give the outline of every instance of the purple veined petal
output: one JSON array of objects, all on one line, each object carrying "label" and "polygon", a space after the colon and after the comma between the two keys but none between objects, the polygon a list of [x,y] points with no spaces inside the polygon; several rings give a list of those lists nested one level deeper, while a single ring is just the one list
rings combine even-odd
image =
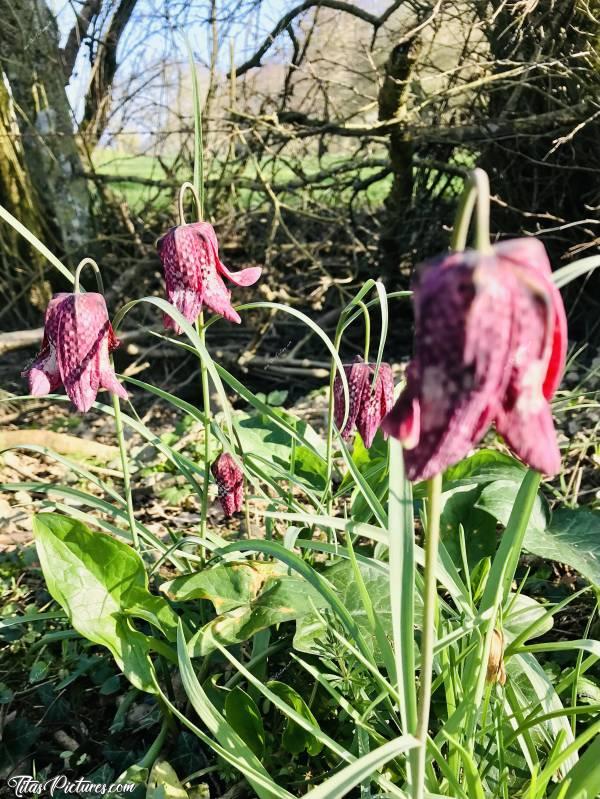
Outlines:
[{"label": "purple veined petal", "polygon": [[231,293],[226,287],[216,269],[211,272],[203,286],[202,291],[202,302],[213,312],[221,315],[230,322],[241,323],[241,318],[231,303]]},{"label": "purple veined petal", "polygon": [[[203,243],[193,232],[187,224],[169,230],[157,243],[158,252],[164,270],[167,298],[182,314],[186,320],[193,324],[199,314],[202,303],[201,291],[202,279],[202,271],[208,270],[207,255]],[[178,334],[182,332],[179,325],[166,313],[164,319],[165,328],[174,330]]]},{"label": "purple veined petal", "polygon": [[218,270],[228,279],[236,285],[240,287],[247,287],[256,283],[260,278],[262,271],[262,267],[250,267],[234,272],[230,271],[219,258],[218,263]]},{"label": "purple veined petal", "polygon": [[[369,366],[358,355],[353,364],[343,364],[348,384],[349,398],[348,416],[344,428],[340,432],[343,439],[348,441],[354,431],[366,382],[369,378]],[[345,400],[342,379],[337,373],[334,382],[334,420],[338,430],[343,421],[345,412]]]},{"label": "purple veined petal", "polygon": [[372,382],[375,371],[375,364],[368,364],[368,371],[363,390],[356,422],[357,427],[366,448],[370,448],[383,419],[391,408],[393,397],[393,379],[390,365],[386,363],[381,363],[376,382],[372,387]]},{"label": "purple veined petal", "polygon": [[[171,304],[177,308],[187,321],[194,324],[202,308],[202,296],[197,290],[183,289],[178,289],[173,291],[167,291],[167,298]],[[170,329],[178,334],[182,334],[182,329],[172,317],[168,314],[163,314],[163,320],[165,329]]]},{"label": "purple veined petal", "polygon": [[[111,329],[105,302],[102,294],[90,293],[69,295],[60,306],[57,336],[57,358],[61,376],[67,394],[75,406],[82,412],[86,412],[95,401],[97,393],[102,384],[102,371],[109,383],[108,370],[114,375],[108,361],[108,350],[111,337]],[[124,390],[121,386],[116,392],[122,397]]]},{"label": "purple veined petal", "polygon": [[195,256],[194,247],[197,239],[187,231],[187,225],[179,228],[171,228],[157,243],[158,253],[164,270],[166,286],[168,293],[186,289],[192,291],[196,290],[198,285],[198,264]]},{"label": "purple veined petal", "polygon": [[214,262],[218,271],[229,280],[239,287],[246,287],[252,285],[258,281],[262,272],[261,267],[251,267],[235,272],[230,271],[221,260],[219,257],[219,249],[218,240],[213,227],[208,223],[204,222],[200,222],[193,225],[198,235],[204,238],[212,250],[214,258]]},{"label": "purple veined petal", "polygon": [[43,342],[39,353],[29,367],[22,372],[22,376],[28,378],[30,393],[35,396],[43,396],[60,387],[62,383],[57,358],[56,346],[60,306],[69,294],[65,293],[60,293],[53,296],[48,304],[45,314]]},{"label": "purple veined petal", "polygon": [[233,493],[233,504],[232,509],[234,513],[240,512],[243,508],[244,504],[244,491],[243,480],[234,486]]},{"label": "purple veined petal", "polygon": [[548,400],[553,397],[560,383],[565,369],[568,340],[566,313],[560,292],[552,280],[552,269],[544,245],[537,239],[530,237],[503,241],[496,244],[493,249],[497,257],[504,263],[510,266],[521,276],[521,280],[530,283],[549,298],[552,308],[551,331],[547,340],[548,351],[545,358],[547,364],[543,388],[544,395]]},{"label": "purple veined petal", "polygon": [[118,347],[119,343],[114,334],[112,327],[109,322],[107,333],[101,340],[98,352],[98,366],[99,382],[100,388],[106,390],[124,400],[128,400],[128,393],[118,379],[115,373],[109,357],[109,353]]},{"label": "purple veined petal", "polygon": [[415,292],[415,355],[407,374],[407,385],[391,413],[386,418],[382,429],[413,446],[405,451],[406,474],[412,481],[430,478],[465,457],[483,436],[494,416],[508,379],[506,368],[511,340],[511,278],[496,268],[495,259],[472,251],[444,256],[423,265]]},{"label": "purple veined petal", "polygon": [[243,488],[243,473],[233,458],[229,453],[223,452],[213,463],[211,467],[211,471],[218,487],[218,497],[226,517],[230,517],[235,513],[240,511],[243,506],[244,497]]},{"label": "purple veined petal", "polygon": [[417,362],[414,358],[407,370],[407,383],[396,403],[392,407],[383,420],[381,425],[384,433],[401,441],[404,449],[412,449],[418,444],[420,433],[420,406],[415,390],[419,383]]},{"label": "purple veined petal", "polygon": [[544,392],[549,357],[553,347],[555,310],[551,292],[526,280],[520,279],[513,298],[514,308],[513,337],[509,367],[509,381],[496,416],[496,428],[516,454],[531,467],[549,475],[555,475],[560,469],[560,455],[550,407]]},{"label": "purple veined petal", "polygon": [[61,386],[61,380],[56,357],[56,352],[53,345],[48,344],[36,358],[27,369],[22,372],[22,376],[28,378],[29,389],[31,396],[44,396],[55,390]]}]

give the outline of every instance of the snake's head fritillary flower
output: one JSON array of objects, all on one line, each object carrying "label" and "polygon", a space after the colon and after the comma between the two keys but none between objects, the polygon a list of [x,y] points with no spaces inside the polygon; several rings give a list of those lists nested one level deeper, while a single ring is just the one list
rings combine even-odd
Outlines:
[{"label": "snake's head fritillary flower", "polygon": [[[344,440],[348,440],[356,428],[360,434],[366,448],[370,448],[383,418],[391,408],[393,403],[393,379],[390,364],[381,363],[375,384],[372,385],[375,372],[375,364],[364,362],[358,355],[354,363],[344,365],[349,391],[349,411],[347,420],[341,433]],[[345,404],[342,380],[337,374],[334,383],[334,419],[339,428],[344,420]]]},{"label": "snake's head fritillary flower", "polygon": [[110,323],[104,297],[97,293],[59,293],[52,298],[46,310],[43,341],[40,352],[23,375],[28,377],[31,395],[43,396],[63,385],[67,394],[77,409],[82,412],[87,411],[95,401],[99,389],[105,389],[123,399],[127,399],[127,393],[117,379],[109,359],[109,353],[118,347],[119,343],[115,336]]},{"label": "snake's head fritillary flower", "polygon": [[517,239],[496,244],[488,254],[471,250],[442,256],[420,266],[414,294],[415,316],[415,352],[407,371],[407,385],[381,428],[404,443],[407,474],[412,481],[430,478],[462,459],[481,440],[492,422],[518,456],[536,470],[552,475],[560,469],[560,457],[549,402],[559,384],[565,364],[567,339],[565,310],[558,291],[551,281],[551,268],[543,245],[535,239]]},{"label": "snake's head fritillary flower", "polygon": [[242,509],[244,500],[243,487],[243,474],[241,470],[234,459],[229,453],[223,452],[213,463],[211,467],[211,471],[218,487],[218,497],[226,517],[231,517],[234,513],[238,512]]},{"label": "snake's head fritillary flower", "polygon": [[[232,273],[219,258],[217,237],[212,226],[204,221],[173,227],[157,241],[158,252],[164,270],[168,300],[175,306],[190,323],[194,323],[204,305],[213,312],[221,315],[231,322],[241,323],[240,317],[231,304],[231,293],[226,287],[223,278],[226,278],[236,285],[243,287],[253,285],[260,278],[261,268],[253,267]],[[181,332],[179,326],[169,317],[165,315],[165,327]]]}]

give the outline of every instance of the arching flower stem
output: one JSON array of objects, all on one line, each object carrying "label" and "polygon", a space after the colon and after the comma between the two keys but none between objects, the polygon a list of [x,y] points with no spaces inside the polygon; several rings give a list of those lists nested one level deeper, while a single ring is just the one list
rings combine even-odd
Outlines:
[{"label": "arching flower stem", "polygon": [[451,251],[462,251],[466,248],[469,229],[473,212],[476,206],[476,219],[475,248],[482,252],[490,251],[490,194],[489,181],[486,171],[476,167],[466,178],[464,188],[459,201],[459,205],[456,214],[450,246]]},{"label": "arching flower stem", "polygon": [[369,363],[370,338],[371,334],[371,323],[369,310],[364,302],[360,301],[357,303],[361,309],[363,313],[365,326],[364,359],[365,363]]},{"label": "arching flower stem", "polygon": [[104,295],[104,287],[100,269],[96,261],[89,257],[86,257],[81,260],[76,269],[74,279],[74,287],[73,289],[74,293],[80,293],[80,276],[83,269],[88,265],[92,267],[94,271],[99,294]]}]

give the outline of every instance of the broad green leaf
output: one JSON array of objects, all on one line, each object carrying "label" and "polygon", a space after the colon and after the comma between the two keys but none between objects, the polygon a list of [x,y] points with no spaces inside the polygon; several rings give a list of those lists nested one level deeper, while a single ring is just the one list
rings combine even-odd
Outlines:
[{"label": "broad green leaf", "polygon": [[[321,572],[338,593],[339,598],[353,618],[363,636],[369,650],[374,653],[377,664],[382,664],[383,660],[376,638],[375,631],[370,623],[352,572],[352,564],[346,559]],[[370,564],[358,559],[358,565],[375,612],[387,637],[392,640],[392,611],[389,599],[389,577],[387,571],[378,567],[375,563]],[[325,642],[327,638],[327,621],[316,614],[309,612],[298,619],[293,644],[297,650],[313,654],[323,648],[317,642]],[[423,608],[418,595],[415,591],[415,624],[420,626]]]},{"label": "broad green leaf", "polygon": [[161,760],[156,760],[151,770],[147,784],[146,799],[188,799],[188,793],[183,787],[174,769],[167,761]]},{"label": "broad green leaf", "polygon": [[34,531],[38,554],[49,592],[66,612],[74,629],[89,640],[107,647],[128,679],[137,687],[145,691],[154,692],[153,669],[148,653],[151,639],[134,629],[130,623],[128,608],[142,607],[147,600],[151,617],[159,615],[170,624],[176,625],[176,617],[170,610],[165,600],[150,594],[147,587],[147,577],[141,558],[131,547],[103,533],[90,532],[82,522],[56,514],[43,513],[34,516]]},{"label": "broad green leaf", "polygon": [[247,604],[258,596],[266,581],[273,577],[279,577],[285,571],[278,563],[246,560],[237,562],[231,562],[191,574],[187,574],[162,584],[161,589],[174,601],[187,601],[197,599],[206,599],[212,602],[218,614]]},{"label": "broad green leaf", "polygon": [[[512,511],[520,485],[520,481],[506,480],[496,480],[483,488],[475,506],[488,513],[506,527]],[[534,503],[525,535],[531,537],[536,537],[545,529],[548,522],[549,512],[543,497],[538,493]],[[520,480],[524,476],[522,472]]]},{"label": "broad green leaf", "polygon": [[[323,745],[318,739],[307,730],[302,728],[291,718],[287,718],[282,738],[282,745],[285,750],[294,755],[299,754],[305,750],[312,756],[316,756],[321,752]],[[294,709],[298,713],[319,729],[319,724],[304,700],[291,686],[279,681],[268,681],[267,687]]]},{"label": "broad green leaf", "polygon": [[206,655],[215,648],[215,642],[225,645],[246,641],[256,633],[280,622],[293,620],[309,612],[312,607],[324,607],[326,602],[318,591],[297,574],[289,574],[284,566],[279,562],[246,561],[237,563],[227,563],[211,569],[178,578],[162,587],[176,600],[209,599],[219,615],[198,631],[189,641],[190,652],[195,656]]},{"label": "broad green leaf", "polygon": [[528,638],[543,636],[553,628],[553,617],[545,607],[529,596],[520,594],[516,597],[510,596],[508,602],[510,610],[503,620],[503,628],[507,644],[511,642],[537,621],[538,625]]},{"label": "broad green leaf", "polygon": [[476,505],[483,490],[480,485],[474,487],[460,484],[442,494],[441,533],[442,540],[446,549],[459,569],[463,567],[460,545],[460,525],[464,530],[469,569],[471,569],[484,558],[492,556],[496,548],[496,518]]},{"label": "broad green leaf", "polygon": [[[522,711],[524,715],[530,715],[534,708],[538,707],[540,716],[564,709],[561,701],[545,671],[536,658],[528,653],[521,653],[509,658],[506,663],[506,670],[513,689],[517,688],[522,698]],[[564,734],[564,741],[566,745],[572,743],[573,735],[567,716],[562,715],[544,720],[532,729],[544,738],[547,748],[552,745],[559,733]],[[566,768],[572,768],[577,761],[577,756],[572,756],[567,761]]]},{"label": "broad green leaf", "polygon": [[324,607],[326,603],[321,596],[304,581],[287,575],[271,581],[251,603],[218,616],[198,631],[189,642],[190,650],[193,656],[206,655],[215,648],[217,642],[222,645],[239,644],[248,640],[257,633],[279,623],[300,618],[314,605]]},{"label": "broad green leaf", "polygon": [[561,508],[553,513],[549,525],[542,529],[528,529],[523,546],[530,552],[541,557],[565,563],[574,568],[595,585],[600,585],[600,512],[582,508],[576,509]]},{"label": "broad green leaf", "polygon": [[265,730],[260,712],[254,700],[241,687],[237,686],[228,692],[225,701],[225,718],[235,731],[245,742],[258,758],[262,759],[265,751]]},{"label": "broad green leaf", "polygon": [[[242,450],[247,458],[255,454],[289,471],[292,457],[292,437],[279,425],[274,422],[271,415],[256,413],[235,413],[234,420]],[[315,490],[324,489],[326,475],[326,463],[305,445],[297,444],[294,450],[294,475]],[[269,413],[285,421],[290,428],[294,429],[301,438],[309,442],[316,451],[324,452],[323,442],[308,423],[285,411],[271,408]],[[272,475],[279,477],[279,471],[271,470]],[[262,465],[269,472],[268,466]]]},{"label": "broad green leaf", "polygon": [[497,451],[484,449],[479,451],[450,468],[444,473],[443,487],[444,491],[457,484],[468,485],[483,484],[502,479],[507,480],[514,480],[520,484],[526,470],[523,464],[511,457]]},{"label": "broad green leaf", "polygon": [[258,540],[248,540],[235,542],[222,549],[219,553],[225,557],[235,551],[244,552],[248,551],[262,552],[273,557],[290,568],[295,573],[303,577],[321,596],[341,622],[362,653],[367,659],[372,656],[359,627],[352,615],[339,598],[337,593],[328,581],[318,572],[294,553],[287,550],[280,544],[274,541]]}]

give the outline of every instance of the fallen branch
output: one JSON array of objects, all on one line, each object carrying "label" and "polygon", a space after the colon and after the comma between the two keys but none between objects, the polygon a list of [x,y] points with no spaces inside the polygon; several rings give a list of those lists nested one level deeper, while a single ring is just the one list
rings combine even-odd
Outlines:
[{"label": "fallen branch", "polygon": [[[8,332],[0,334],[0,356],[8,352],[25,348],[39,346],[43,337],[43,327],[34,329]],[[144,337],[152,328],[142,328],[138,330],[124,331],[118,335],[121,342],[131,342]]]},{"label": "fallen branch", "polygon": [[31,445],[48,448],[63,455],[77,455],[89,458],[94,458],[105,463],[115,460],[120,455],[117,447],[67,434],[45,430],[25,429],[25,430],[0,431],[0,450],[11,449]]}]

